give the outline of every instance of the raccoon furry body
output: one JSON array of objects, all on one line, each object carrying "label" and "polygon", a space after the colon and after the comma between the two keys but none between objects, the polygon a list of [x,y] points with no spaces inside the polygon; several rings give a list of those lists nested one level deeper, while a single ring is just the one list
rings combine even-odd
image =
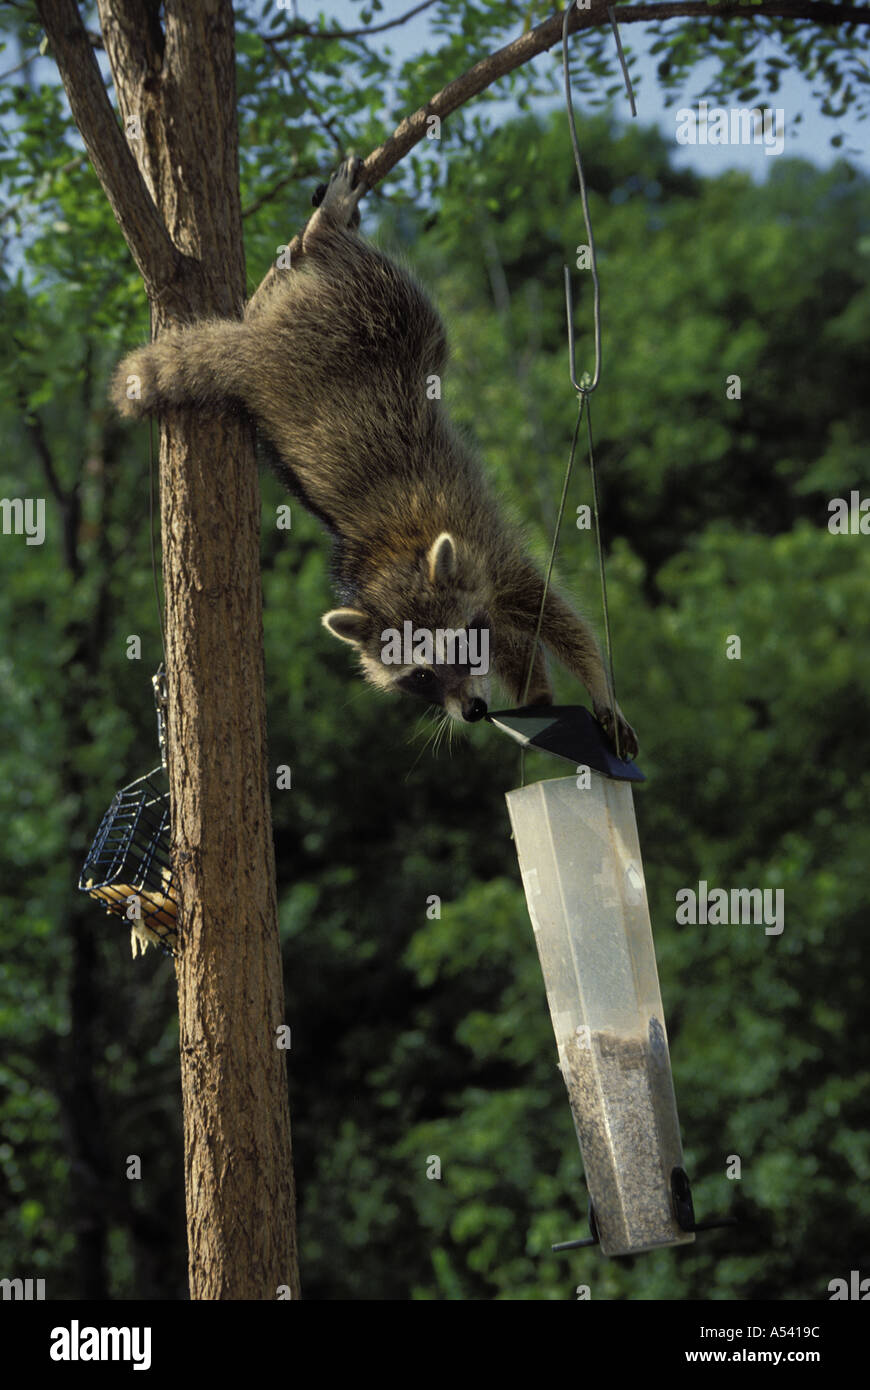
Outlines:
[{"label": "raccoon furry body", "polygon": [[[276,452],[282,479],[327,526],[335,541],[334,576],[342,605],[322,618],[330,633],[357,648],[364,676],[378,687],[413,693],[467,721],[484,716],[489,700],[489,681],[465,664],[387,666],[382,659],[382,634],[407,622],[424,631],[488,628],[491,666],[515,702],[521,699],[541,599],[542,581],[486,484],[477,462],[452,429],[438,400],[430,399],[430,379],[442,375],[448,355],[444,327],[425,294],[409,275],[357,236],[360,161],[348,159],[332,177],[321,205],[306,225],[292,270],[275,273],[272,283],[251,300],[244,321],[207,320],[170,334],[128,356],[117,369],[112,396],[121,414],[138,417],[175,407],[225,408],[239,404],[251,413]],[[613,736],[609,688],[592,630],[554,593],[548,593],[540,639],[587,687],[598,719]],[[543,652],[538,646],[527,702],[548,703],[552,698]],[[617,709],[622,756],[636,752],[635,735]]]}]

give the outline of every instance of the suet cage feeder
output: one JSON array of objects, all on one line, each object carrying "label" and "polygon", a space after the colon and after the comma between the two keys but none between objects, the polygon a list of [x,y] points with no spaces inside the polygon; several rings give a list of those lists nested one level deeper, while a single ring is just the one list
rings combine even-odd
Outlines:
[{"label": "suet cage feeder", "polygon": [[536,782],[506,794],[527,904],[543,972],[562,1075],[567,1088],[589,1190],[592,1239],[567,1245],[599,1243],[604,1255],[620,1256],[693,1241],[695,1225],[683,1159],[666,1032],[630,781],[643,778],[633,764],[616,759],[586,711],[560,710],[518,712],[492,717],[507,733],[573,760],[580,775]]},{"label": "suet cage feeder", "polygon": [[159,945],[166,954],[174,955],[177,941],[177,900],[170,860],[170,812],[168,778],[164,767],[159,767],[120,790],[115,796],[99,827],[79,879],[79,888],[105,904],[108,912],[124,919],[131,929],[131,948],[134,956],[150,944]]}]

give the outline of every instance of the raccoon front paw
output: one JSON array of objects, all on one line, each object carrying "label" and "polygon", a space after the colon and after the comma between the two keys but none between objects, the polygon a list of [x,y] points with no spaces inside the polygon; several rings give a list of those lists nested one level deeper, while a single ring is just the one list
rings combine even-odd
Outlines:
[{"label": "raccoon front paw", "polygon": [[[617,704],[616,709],[616,717],[618,732],[618,753],[624,760],[633,759],[638,753],[638,742],[634,731],[623,715],[621,710]],[[602,726],[612,744],[617,748],[617,742],[614,730],[613,711],[611,704],[594,702],[594,715]]]},{"label": "raccoon front paw", "polygon": [[127,355],[116,369],[111,386],[111,398],[119,414],[126,418],[141,418],[155,412],[157,405],[157,373],[154,357],[147,346]]},{"label": "raccoon front paw", "polygon": [[365,191],[365,187],[360,177],[363,163],[359,156],[350,156],[333,172],[328,183],[319,185],[312,199],[313,204],[342,226],[356,228],[360,222],[359,201]]}]

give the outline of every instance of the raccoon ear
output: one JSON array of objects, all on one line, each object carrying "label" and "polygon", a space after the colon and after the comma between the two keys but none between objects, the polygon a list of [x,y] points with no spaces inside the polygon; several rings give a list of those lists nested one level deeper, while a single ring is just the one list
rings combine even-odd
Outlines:
[{"label": "raccoon ear", "polygon": [[433,543],[428,552],[427,558],[429,579],[431,584],[446,584],[455,577],[457,565],[456,545],[451,535],[446,532],[442,532]]},{"label": "raccoon ear", "polygon": [[340,608],[322,615],[322,623],[331,634],[340,640],[362,647],[371,636],[371,621],[368,615],[359,610],[348,608]]}]

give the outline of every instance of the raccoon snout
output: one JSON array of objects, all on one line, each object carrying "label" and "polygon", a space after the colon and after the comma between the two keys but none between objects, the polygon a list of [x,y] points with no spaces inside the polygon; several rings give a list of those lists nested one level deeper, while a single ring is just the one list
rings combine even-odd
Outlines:
[{"label": "raccoon snout", "polygon": [[462,713],[463,719],[467,722],[476,722],[483,718],[487,713],[487,705],[485,701],[478,697],[476,697],[462,706]]}]

